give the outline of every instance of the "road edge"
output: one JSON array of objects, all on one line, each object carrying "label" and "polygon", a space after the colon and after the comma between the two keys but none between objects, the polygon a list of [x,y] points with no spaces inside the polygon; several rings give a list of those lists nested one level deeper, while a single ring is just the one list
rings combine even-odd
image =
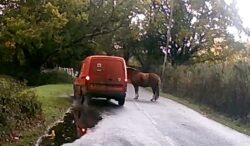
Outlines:
[{"label": "road edge", "polygon": [[[244,124],[244,123],[227,116],[218,112],[207,106],[202,104],[196,103],[189,98],[183,98],[172,95],[167,93],[161,92],[160,91],[160,96],[176,102],[185,106],[203,115],[208,118],[213,120],[228,127],[233,129],[239,132],[247,135],[250,136],[250,124]],[[152,92],[151,89],[147,88],[145,88],[147,91]]]}]

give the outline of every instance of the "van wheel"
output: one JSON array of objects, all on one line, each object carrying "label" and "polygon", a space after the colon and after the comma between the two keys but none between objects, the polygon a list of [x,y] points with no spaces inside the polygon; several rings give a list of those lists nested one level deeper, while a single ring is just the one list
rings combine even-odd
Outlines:
[{"label": "van wheel", "polygon": [[125,102],[125,98],[121,98],[117,100],[119,101],[118,102],[119,106],[123,106]]},{"label": "van wheel", "polygon": [[84,96],[81,96],[80,99],[81,105],[85,104],[84,103]]}]

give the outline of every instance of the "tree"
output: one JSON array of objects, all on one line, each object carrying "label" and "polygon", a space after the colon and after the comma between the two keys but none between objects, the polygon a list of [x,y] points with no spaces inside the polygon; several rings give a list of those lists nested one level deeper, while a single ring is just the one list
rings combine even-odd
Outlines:
[{"label": "tree", "polygon": [[[23,1],[9,0],[0,2],[0,26],[0,63],[13,68],[20,68],[26,71],[29,70],[39,72],[42,66],[52,67],[56,65],[71,66],[88,55],[102,52],[122,56],[128,61],[131,56],[136,57],[140,62],[145,70],[149,70],[152,65],[160,66],[163,56],[161,49],[167,48],[168,56],[169,61],[173,64],[182,64],[191,59],[198,50],[209,50],[214,44],[214,38],[221,38],[226,41],[220,45],[228,45],[228,42],[234,42],[233,37],[227,31],[228,26],[235,26],[241,31],[248,31],[242,27],[242,23],[233,4],[228,6],[223,0],[175,0],[173,20],[173,26],[168,26],[169,16],[170,10],[169,1],[163,0],[144,0],[140,1],[128,0],[61,0],[49,0]],[[166,37],[167,31],[171,28],[171,32],[170,45],[166,47]],[[143,17],[136,19],[139,15]]]},{"label": "tree", "polygon": [[[167,52],[168,60],[173,64],[183,64],[190,60],[196,52],[200,50],[204,50],[208,51],[214,44],[214,39],[219,38],[226,40],[220,45],[233,45],[234,40],[232,35],[227,30],[229,26],[235,26],[239,31],[243,31],[247,32],[245,28],[243,28],[241,19],[238,14],[234,4],[228,5],[222,0],[175,0],[174,8],[173,21],[173,26],[168,26],[169,22],[170,10],[169,1],[163,0],[152,0],[150,5],[147,9],[147,13],[145,13],[145,19],[140,23],[143,23],[143,28],[141,34],[143,34],[142,38],[148,38],[146,39],[141,39],[141,43],[143,47],[136,48],[139,49],[147,50],[143,45],[147,44],[149,40],[154,41],[154,47],[150,49],[159,48],[166,49],[168,53]],[[166,46],[167,32],[171,27],[171,35],[170,42],[169,46]],[[144,56],[152,55],[150,51],[139,51],[144,52]],[[159,60],[162,58],[158,56]],[[140,53],[139,56],[143,53]]]},{"label": "tree", "polygon": [[[120,0],[116,0],[114,5],[111,4],[112,7],[103,7],[103,11],[109,13],[111,13],[112,19],[111,17],[108,21],[116,19],[120,19],[119,29],[116,30],[111,33],[107,34],[94,38],[94,41],[97,42],[99,50],[102,49],[108,54],[113,55],[123,56],[127,62],[132,55],[133,55],[133,49],[135,49],[139,33],[137,26],[136,24],[136,26],[132,23],[139,14],[144,14],[145,9],[146,10],[143,6],[144,6],[143,2],[130,0],[126,1]],[[102,20],[104,18],[98,18],[98,20]]]},{"label": "tree", "polygon": [[89,1],[85,0],[49,0],[45,1],[41,0],[35,1],[14,1],[10,1],[1,3],[3,6],[1,17],[0,44],[0,52],[4,52],[1,56],[1,62],[8,64],[14,68],[20,68],[25,71],[30,70],[39,72],[42,66],[67,65],[71,65],[75,62],[80,60],[87,55],[102,51],[97,49],[98,41],[95,39],[100,36],[104,36],[117,31],[128,24],[134,9],[136,8],[131,1],[113,0],[93,0]]}]

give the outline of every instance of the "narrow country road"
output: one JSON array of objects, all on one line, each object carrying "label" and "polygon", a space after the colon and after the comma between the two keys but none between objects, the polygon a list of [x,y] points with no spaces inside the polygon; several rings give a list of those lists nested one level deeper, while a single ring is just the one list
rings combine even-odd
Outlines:
[{"label": "narrow country road", "polygon": [[170,100],[161,97],[156,103],[149,102],[153,94],[142,88],[139,90],[140,96],[138,101],[133,100],[134,94],[133,87],[129,84],[126,101],[124,107],[117,106],[115,101],[108,102],[104,100],[93,100],[90,105],[101,112],[103,119],[85,135],[73,143],[65,144],[65,146],[140,146],[250,146],[250,137],[222,125],[182,105]]}]

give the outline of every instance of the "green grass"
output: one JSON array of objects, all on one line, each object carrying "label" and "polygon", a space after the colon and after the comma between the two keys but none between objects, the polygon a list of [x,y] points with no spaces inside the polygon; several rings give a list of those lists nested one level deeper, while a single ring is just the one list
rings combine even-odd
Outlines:
[{"label": "green grass", "polygon": [[243,123],[239,121],[237,121],[220,113],[219,113],[212,109],[207,106],[196,103],[189,98],[182,98],[178,97],[168,94],[164,93],[160,93],[161,96],[170,99],[186,106],[204,115],[209,118],[214,120],[220,123],[238,131],[245,134],[250,135],[250,125],[248,124]]},{"label": "green grass", "polygon": [[26,130],[21,133],[22,137],[18,142],[7,144],[7,146],[28,146],[31,142],[35,140],[46,131],[47,127],[55,122],[56,120],[61,118],[64,114],[71,104],[70,99],[70,95],[73,91],[72,84],[56,84],[54,85],[46,85],[37,87],[30,89],[35,91],[39,98],[38,99],[42,104],[43,115],[45,122],[44,120],[44,125],[30,128]]},{"label": "green grass", "polygon": [[69,98],[71,93],[73,92],[72,89],[73,89],[71,84],[60,84],[58,85],[47,85],[34,88],[39,97],[39,99],[38,99],[42,104],[43,114],[46,120],[46,123],[49,124],[59,117],[62,116],[69,107],[71,103]]}]

